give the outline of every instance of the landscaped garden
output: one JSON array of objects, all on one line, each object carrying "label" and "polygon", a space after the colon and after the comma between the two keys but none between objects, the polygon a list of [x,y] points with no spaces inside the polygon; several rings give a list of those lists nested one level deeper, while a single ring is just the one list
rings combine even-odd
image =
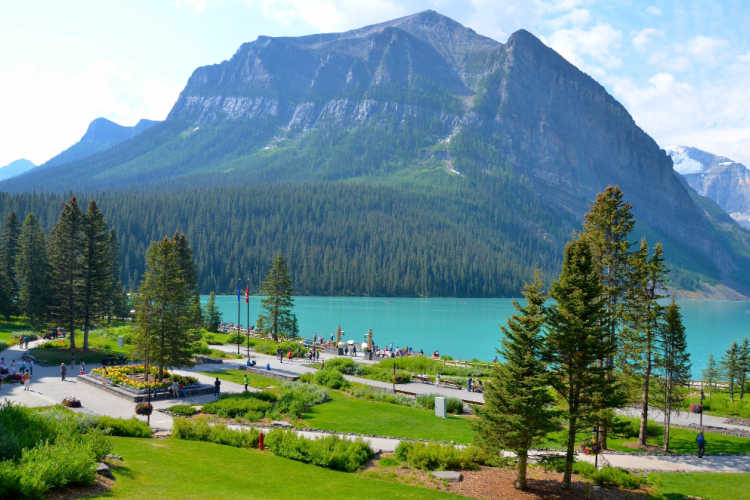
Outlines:
[{"label": "landscaped garden", "polygon": [[[83,361],[90,364],[100,363],[109,358],[118,358],[122,360],[137,360],[133,338],[132,324],[94,330],[89,333],[89,351],[82,350],[83,335],[80,331],[76,331],[76,349],[70,350],[70,336],[64,338],[51,340],[29,352],[40,362],[50,365],[70,362],[73,356],[77,362]],[[119,346],[118,337],[123,337],[123,347]]]},{"label": "landscaped garden", "polygon": [[198,383],[197,379],[193,377],[178,375],[165,371],[163,378],[159,379],[159,372],[158,368],[154,366],[150,366],[148,375],[146,374],[144,365],[122,365],[118,366],[111,366],[92,369],[90,373],[94,377],[111,384],[120,387],[136,392],[143,392],[149,389],[154,390],[163,390],[168,388],[174,381],[187,387]]}]

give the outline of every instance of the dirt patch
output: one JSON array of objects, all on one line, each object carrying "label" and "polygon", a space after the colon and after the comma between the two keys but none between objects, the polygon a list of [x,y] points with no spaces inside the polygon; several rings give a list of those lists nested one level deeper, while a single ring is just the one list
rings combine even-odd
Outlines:
[{"label": "dirt patch", "polygon": [[654,445],[650,445],[640,446],[637,441],[630,441],[622,443],[623,446],[639,451],[644,451],[660,453],[664,451],[662,447]]},{"label": "dirt patch", "polygon": [[54,490],[48,493],[46,497],[49,500],[69,500],[94,496],[104,495],[111,490],[114,484],[113,480],[97,475],[94,484],[87,486],[82,486],[70,488],[63,490]]}]

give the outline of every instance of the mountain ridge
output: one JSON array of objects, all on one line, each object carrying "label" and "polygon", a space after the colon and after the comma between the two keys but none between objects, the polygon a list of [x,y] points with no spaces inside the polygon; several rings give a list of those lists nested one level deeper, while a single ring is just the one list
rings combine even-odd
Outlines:
[{"label": "mountain ridge", "polygon": [[0,167],[0,181],[14,177],[22,174],[32,169],[37,166],[32,162],[24,158],[21,158],[10,163],[4,166]]}]

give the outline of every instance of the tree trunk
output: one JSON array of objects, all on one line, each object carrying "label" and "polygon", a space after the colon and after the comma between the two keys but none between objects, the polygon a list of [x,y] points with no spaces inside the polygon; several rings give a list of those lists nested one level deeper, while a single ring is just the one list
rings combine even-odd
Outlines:
[{"label": "tree trunk", "polygon": [[571,483],[572,468],[573,464],[576,432],[577,415],[570,415],[569,420],[568,439],[566,451],[566,459],[563,483],[563,489],[570,489]]},{"label": "tree trunk", "polygon": [[652,366],[650,343],[647,347],[646,356],[646,366],[644,374],[643,397],[641,411],[641,418],[638,442],[640,446],[645,447],[647,436],[648,407],[649,399],[649,389],[650,377]]},{"label": "tree trunk", "polygon": [[524,490],[527,488],[527,464],[528,450],[524,450],[518,453],[518,471],[517,478],[515,486],[517,489]]},{"label": "tree trunk", "polygon": [[664,426],[664,433],[663,448],[665,452],[669,451],[670,428],[671,422],[671,387],[667,387],[665,394]]}]

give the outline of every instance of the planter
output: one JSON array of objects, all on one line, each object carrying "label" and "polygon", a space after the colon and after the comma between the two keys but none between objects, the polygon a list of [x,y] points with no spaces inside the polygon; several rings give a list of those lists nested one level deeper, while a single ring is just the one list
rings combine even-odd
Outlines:
[{"label": "planter", "polygon": [[83,407],[81,403],[77,398],[73,397],[67,397],[62,400],[62,405],[71,408],[78,408]]},{"label": "planter", "polygon": [[137,403],[135,409],[135,413],[139,415],[146,416],[150,416],[153,412],[153,407],[150,403]]}]

